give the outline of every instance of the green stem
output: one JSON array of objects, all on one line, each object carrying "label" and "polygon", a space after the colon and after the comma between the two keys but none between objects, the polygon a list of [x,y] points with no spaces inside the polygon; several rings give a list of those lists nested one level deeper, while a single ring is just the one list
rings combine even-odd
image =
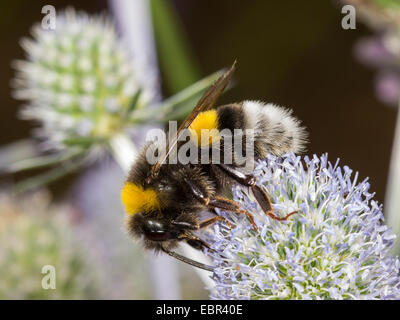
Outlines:
[{"label": "green stem", "polygon": [[72,161],[67,161],[58,166],[57,167],[46,172],[25,180],[14,185],[14,192],[18,195],[23,193],[40,187],[56,180],[82,167],[83,163],[87,160],[84,156],[83,158],[78,160]]},{"label": "green stem", "polygon": [[23,159],[37,157],[38,155],[38,151],[34,142],[33,139],[26,139],[22,140],[18,140],[7,145],[0,146],[0,172],[6,172],[8,167],[10,163],[14,163]]},{"label": "green stem", "polygon": [[191,51],[182,25],[173,5],[170,1],[150,0],[151,11],[152,15],[153,28],[155,35],[159,60],[164,77],[166,87],[171,94],[179,91],[195,81],[199,78],[199,72]]},{"label": "green stem", "polygon": [[78,149],[74,149],[66,151],[60,154],[59,153],[21,160],[10,164],[1,171],[8,173],[14,173],[28,170],[37,169],[52,165],[63,162],[67,160],[71,159],[83,153],[85,151],[79,147]]},{"label": "green stem", "polygon": [[172,114],[187,115],[193,108],[195,103],[193,98],[198,98],[198,96],[214,82],[219,78],[223,71],[222,69],[196,82],[178,93],[163,101],[160,105],[155,107],[156,114],[149,114],[148,109],[137,109],[132,111],[131,123],[156,123],[168,121],[171,117]]},{"label": "green stem", "polygon": [[[167,99],[165,99],[161,106],[157,108],[163,116],[167,116],[170,112],[177,112],[176,106],[190,100],[197,95],[201,93],[206,89],[222,75],[223,71],[224,70],[220,70],[200,80]],[[191,105],[189,110],[193,110],[193,105]]]}]

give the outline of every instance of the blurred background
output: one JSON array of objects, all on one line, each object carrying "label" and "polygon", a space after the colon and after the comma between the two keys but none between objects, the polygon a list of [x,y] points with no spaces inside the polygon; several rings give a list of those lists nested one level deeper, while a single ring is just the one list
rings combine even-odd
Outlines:
[{"label": "blurred background", "polygon": [[[359,172],[361,180],[368,176],[377,201],[384,203],[396,122],[397,106],[381,102],[376,94],[377,71],[362,63],[357,55],[356,44],[375,32],[357,18],[356,29],[344,30],[341,24],[344,14],[340,13],[343,4],[336,1],[245,1],[228,0],[218,1],[154,0],[149,7],[152,15],[158,59],[160,93],[163,98],[171,96],[198,80],[238,60],[234,87],[224,94],[220,104],[248,99],[256,99],[292,108],[308,129],[310,138],[307,155],[327,153],[333,162],[338,158],[346,165]],[[1,227],[6,223],[13,224],[15,241],[20,243],[21,248],[6,247],[7,241],[0,241],[0,263],[24,252],[24,241],[32,243],[26,233],[45,234],[39,248],[49,242],[63,242],[69,249],[53,248],[35,263],[24,258],[17,271],[12,267],[0,269],[0,298],[106,298],[145,299],[158,297],[152,288],[154,279],[146,265],[151,262],[138,245],[132,243],[122,230],[123,213],[118,195],[125,175],[109,156],[89,167],[51,183],[33,194],[16,197],[8,191],[13,183],[25,178],[29,173],[2,176],[0,181],[4,191],[0,215],[0,238],[8,238]],[[0,146],[6,146],[13,142],[29,138],[35,123],[18,119],[17,112],[22,103],[11,96],[10,82],[16,72],[11,66],[12,61],[25,58],[18,40],[28,35],[32,25],[42,20],[41,8],[49,3],[59,10],[71,6],[77,10],[83,10],[89,14],[101,13],[114,14],[112,1],[38,1],[14,0],[0,2],[2,17],[0,24],[2,70],[0,77]],[[54,261],[74,260],[80,275],[86,274],[85,280],[77,279],[63,289],[43,292],[40,286],[42,276],[39,265],[43,261]],[[200,299],[208,296],[203,284],[191,268],[178,263],[178,278],[180,282],[172,298]],[[162,33],[156,25],[166,23],[163,10],[168,10],[167,16],[173,21],[169,32]],[[182,47],[182,64],[177,68],[173,48]],[[29,224],[30,218],[39,225],[32,225],[35,231],[20,229],[19,224]],[[70,235],[65,235],[51,232],[52,228],[64,230],[68,227]],[[50,216],[43,225],[38,223],[35,216]],[[51,221],[59,216],[68,216],[67,222]],[[167,38],[174,33],[179,33],[179,40]],[[35,249],[39,256],[44,249]],[[10,269],[18,275],[9,276]],[[29,276],[30,286],[24,284]],[[40,270],[37,274],[29,270]]]}]

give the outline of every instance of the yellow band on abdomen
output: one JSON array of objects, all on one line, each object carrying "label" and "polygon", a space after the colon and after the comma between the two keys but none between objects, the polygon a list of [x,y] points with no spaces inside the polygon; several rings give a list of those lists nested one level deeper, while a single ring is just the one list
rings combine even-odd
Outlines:
[{"label": "yellow band on abdomen", "polygon": [[[201,146],[201,147],[210,145],[219,141],[220,137],[218,129],[218,115],[216,110],[208,110],[210,111],[205,111],[198,114],[198,115],[192,123],[189,128],[191,134],[193,139],[197,146]],[[202,131],[203,133],[203,140],[202,137]]]}]

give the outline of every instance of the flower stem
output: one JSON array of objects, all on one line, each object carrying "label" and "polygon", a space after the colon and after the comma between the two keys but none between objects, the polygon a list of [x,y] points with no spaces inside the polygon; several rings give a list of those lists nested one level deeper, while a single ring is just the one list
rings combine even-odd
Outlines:
[{"label": "flower stem", "polygon": [[[385,202],[385,214],[387,218],[388,224],[392,229],[392,232],[397,235],[400,235],[400,101],[399,106],[397,113],[397,117],[396,126],[393,145],[390,165],[388,178],[388,182],[386,195]],[[400,239],[396,239],[393,249],[392,249],[394,253],[400,253]]]},{"label": "flower stem", "polygon": [[113,156],[116,161],[120,166],[125,173],[128,173],[131,166],[138,152],[136,147],[129,137],[126,134],[120,133],[115,135],[112,139],[109,144],[111,152]]}]

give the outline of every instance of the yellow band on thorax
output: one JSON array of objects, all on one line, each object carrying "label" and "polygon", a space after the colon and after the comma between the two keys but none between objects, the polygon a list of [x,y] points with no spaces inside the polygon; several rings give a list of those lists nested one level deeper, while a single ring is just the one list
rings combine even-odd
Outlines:
[{"label": "yellow band on thorax", "polygon": [[155,190],[151,188],[147,188],[145,189],[140,185],[135,184],[130,182],[126,182],[121,192],[121,200],[125,207],[126,212],[131,215],[141,212],[159,211],[161,207],[157,194]]}]

